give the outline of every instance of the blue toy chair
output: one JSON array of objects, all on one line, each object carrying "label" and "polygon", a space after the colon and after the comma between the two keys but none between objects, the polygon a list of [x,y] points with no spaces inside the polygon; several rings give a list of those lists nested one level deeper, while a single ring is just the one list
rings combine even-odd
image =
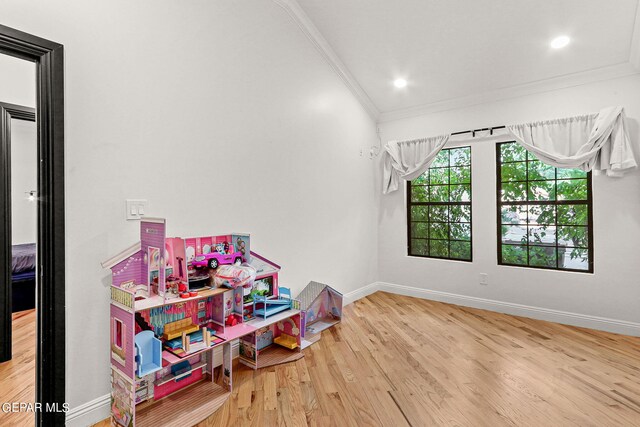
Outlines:
[{"label": "blue toy chair", "polygon": [[146,375],[153,373],[162,369],[161,347],[161,341],[155,337],[154,333],[149,330],[138,332],[135,337],[136,358],[137,366],[136,375],[141,378]]}]

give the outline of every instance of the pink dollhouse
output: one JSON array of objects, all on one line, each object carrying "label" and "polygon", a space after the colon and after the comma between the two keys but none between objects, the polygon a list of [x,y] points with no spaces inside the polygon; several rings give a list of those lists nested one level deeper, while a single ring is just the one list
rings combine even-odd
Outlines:
[{"label": "pink dollhouse", "polygon": [[[172,425],[184,426],[198,423],[213,413],[227,400],[232,388],[232,362],[231,341],[240,339],[240,362],[254,369],[301,358],[301,316],[298,300],[291,300],[291,307],[270,317],[257,319],[253,314],[255,296],[268,300],[279,299],[278,265],[251,251],[249,235],[236,233],[190,238],[166,237],[166,220],[145,218],[140,224],[140,241],[101,264],[112,271],[110,328],[111,394],[112,424],[121,426]],[[212,252],[242,258],[243,265],[256,270],[256,279],[245,287],[230,288],[215,288],[216,269],[208,265],[193,266],[193,261]]]}]

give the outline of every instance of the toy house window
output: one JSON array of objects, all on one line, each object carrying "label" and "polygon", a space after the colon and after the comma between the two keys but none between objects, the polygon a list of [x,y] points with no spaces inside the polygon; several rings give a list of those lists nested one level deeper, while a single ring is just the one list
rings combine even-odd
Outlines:
[{"label": "toy house window", "polygon": [[408,182],[407,188],[408,244],[408,254],[411,256],[472,261],[471,204],[471,146],[456,148],[442,149],[435,158],[430,168],[418,178]]},{"label": "toy house window", "polygon": [[124,341],[124,333],[123,322],[117,319],[114,319],[114,337],[113,341],[115,345],[118,349],[123,349],[124,345],[123,343]]},{"label": "toy house window", "polygon": [[497,144],[497,187],[498,201],[497,205],[498,231],[498,263],[504,265],[584,272],[593,272],[592,184],[591,174],[577,169],[562,169],[544,164],[518,144],[513,142]]}]

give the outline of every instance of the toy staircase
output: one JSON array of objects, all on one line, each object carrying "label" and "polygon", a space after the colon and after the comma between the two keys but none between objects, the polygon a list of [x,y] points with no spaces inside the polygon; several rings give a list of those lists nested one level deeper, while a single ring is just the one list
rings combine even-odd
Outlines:
[{"label": "toy staircase", "polygon": [[148,330],[153,331],[152,327],[149,324],[139,312],[135,312],[135,322],[138,328],[142,331]]}]

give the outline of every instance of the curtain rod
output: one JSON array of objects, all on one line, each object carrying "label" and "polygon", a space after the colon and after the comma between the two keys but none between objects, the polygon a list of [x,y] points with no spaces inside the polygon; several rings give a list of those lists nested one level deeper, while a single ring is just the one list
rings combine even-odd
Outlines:
[{"label": "curtain rod", "polygon": [[496,130],[500,129],[504,129],[507,127],[503,125],[504,126],[499,126],[483,128],[471,130],[462,131],[451,133],[451,136],[459,135],[469,133],[471,133],[473,138],[474,137],[476,132],[486,131],[490,131],[490,135],[493,135],[493,131]]}]

